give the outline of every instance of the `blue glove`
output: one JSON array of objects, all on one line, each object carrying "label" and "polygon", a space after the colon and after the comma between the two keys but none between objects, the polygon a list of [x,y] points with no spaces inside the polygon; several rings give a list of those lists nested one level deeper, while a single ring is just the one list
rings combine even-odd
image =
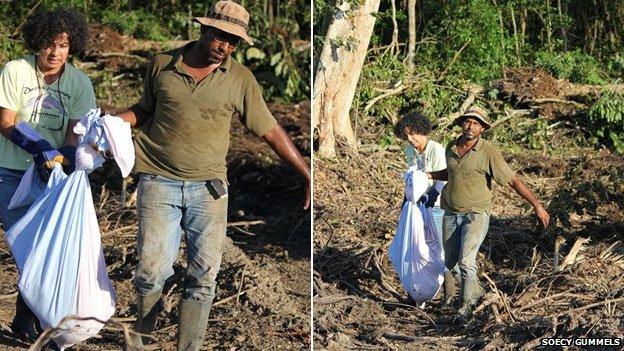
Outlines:
[{"label": "blue glove", "polygon": [[42,137],[37,131],[28,124],[24,122],[21,122],[15,125],[10,139],[13,143],[32,155],[37,167],[48,169],[52,169],[55,161],[66,166],[69,165],[69,160],[65,158],[62,154],[51,146],[49,142]]},{"label": "blue glove", "polygon": [[417,203],[423,204],[423,205],[427,203],[429,198],[429,197],[428,193],[424,193],[418,200]]},{"label": "blue glove", "polygon": [[426,202],[425,203],[425,207],[430,208],[434,207],[436,202],[439,195],[439,192],[433,187],[432,186],[428,192],[428,198]]},{"label": "blue glove", "polygon": [[68,163],[69,164],[64,167],[67,174],[71,173],[76,170],[75,169],[75,161],[76,147],[71,145],[67,145],[58,149],[58,150],[62,155],[64,158]]},{"label": "blue glove", "polygon": [[439,195],[439,192],[434,188],[436,187],[431,187],[428,191],[421,196],[418,201],[423,204],[426,208],[430,208],[434,207],[437,199]]}]

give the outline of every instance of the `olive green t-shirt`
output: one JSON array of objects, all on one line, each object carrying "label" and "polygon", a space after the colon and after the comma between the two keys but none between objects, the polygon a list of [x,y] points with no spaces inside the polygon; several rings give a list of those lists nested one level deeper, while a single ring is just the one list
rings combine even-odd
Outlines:
[{"label": "olive green t-shirt", "polygon": [[442,193],[441,208],[449,211],[461,213],[471,212],[492,214],[492,180],[505,187],[513,178],[515,174],[499,152],[487,141],[480,138],[474,146],[461,159],[457,153],[454,140],[446,147],[446,154],[448,181]]},{"label": "olive green t-shirt", "polygon": [[259,85],[250,70],[229,57],[212,73],[197,84],[192,77],[182,66],[182,55],[184,48],[195,43],[191,42],[187,46],[157,55],[150,60],[147,71],[143,94],[139,103],[140,107],[152,116],[142,125],[135,139],[136,159],[136,170],[178,180],[195,181],[214,179],[226,180],[226,156],[229,146],[231,118],[237,114],[243,124],[256,135],[261,136],[269,132],[277,123],[263,100]]}]

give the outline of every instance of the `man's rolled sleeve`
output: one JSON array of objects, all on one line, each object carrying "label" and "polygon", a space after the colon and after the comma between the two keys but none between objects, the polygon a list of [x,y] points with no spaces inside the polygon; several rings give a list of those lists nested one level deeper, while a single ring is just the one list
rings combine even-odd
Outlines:
[{"label": "man's rolled sleeve", "polygon": [[269,110],[265,103],[259,86],[252,74],[247,80],[245,92],[243,97],[241,109],[238,112],[242,123],[257,136],[262,136],[266,134],[276,126],[277,122]]},{"label": "man's rolled sleeve", "polygon": [[139,105],[141,109],[145,111],[149,114],[153,113],[155,109],[156,100],[154,86],[153,82],[155,78],[154,65],[154,57],[149,62],[145,76],[144,87],[142,95],[139,101]]},{"label": "man's rolled sleeve", "polygon": [[511,181],[515,175],[515,173],[497,150],[492,150],[489,159],[489,164],[490,172],[492,177],[499,185],[504,186],[508,185]]}]

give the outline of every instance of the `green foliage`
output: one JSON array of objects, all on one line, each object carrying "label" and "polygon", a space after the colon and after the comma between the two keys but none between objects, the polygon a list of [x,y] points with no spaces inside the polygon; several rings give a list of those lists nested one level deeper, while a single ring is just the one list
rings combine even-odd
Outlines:
[{"label": "green foliage", "polygon": [[622,54],[616,54],[613,56],[609,58],[606,68],[608,73],[610,76],[619,77],[624,77],[624,53]]},{"label": "green foliage", "polygon": [[[371,62],[364,65],[361,75],[361,82],[354,98],[354,107],[363,110],[368,102],[380,94],[384,90],[390,89],[394,86],[401,83],[405,78],[405,66],[391,54],[382,54],[377,57]],[[411,98],[407,95],[395,95],[382,100],[375,104],[367,111],[367,115],[380,120],[385,117],[390,122],[393,118],[391,114],[404,109],[411,105]]]},{"label": "green foliage", "polygon": [[549,136],[548,129],[548,123],[546,119],[542,118],[533,120],[529,127],[525,130],[520,133],[522,142],[531,149],[540,150],[544,149],[548,143]]},{"label": "green foliage", "polygon": [[386,128],[383,138],[382,136],[378,142],[378,144],[381,150],[384,150],[388,148],[393,145],[397,144],[399,141],[396,137],[393,128],[390,126]]},{"label": "green foliage", "polygon": [[112,93],[114,92],[113,85],[113,75],[111,71],[103,70],[91,76],[92,82],[94,86],[94,90],[97,101],[111,101],[113,98]]},{"label": "green foliage", "polygon": [[143,39],[159,41],[165,41],[171,36],[161,24],[161,19],[155,15],[149,13],[142,9],[127,11],[121,17],[118,10],[110,9],[105,9],[102,13],[100,18],[102,24],[105,24],[124,34],[132,36],[139,39]]},{"label": "green foliage", "polygon": [[591,122],[592,127],[590,131],[593,136],[595,141],[607,146],[619,154],[624,154],[624,94],[618,93],[608,93],[603,94],[599,101],[592,106],[588,112],[588,116]]},{"label": "green foliage", "polygon": [[538,53],[536,56],[535,64],[558,78],[567,79],[574,83],[601,84],[606,84],[606,74],[601,71],[599,62],[593,57],[578,50],[560,53],[556,53],[544,51]]},{"label": "green foliage", "polygon": [[427,19],[423,33],[423,37],[431,38],[434,42],[422,45],[417,61],[429,66],[433,70],[441,71],[448,70],[448,74],[457,76],[480,83],[484,83],[492,79],[500,77],[504,66],[508,66],[511,43],[509,36],[502,38],[499,10],[491,0],[474,0],[466,1],[454,0],[441,3],[437,1],[424,1],[423,10]]},{"label": "green foliage", "polygon": [[[250,35],[256,43],[254,47],[241,46],[235,53],[235,58],[252,69],[263,89],[264,98],[268,100],[297,101],[310,98],[310,58],[309,49],[311,16],[309,3],[298,0],[268,0],[269,2],[242,2],[250,14]],[[214,1],[169,0],[45,0],[38,5],[37,10],[43,10],[61,7],[73,7],[85,13],[89,22],[107,25],[120,32],[138,39],[161,41],[185,39],[196,39],[199,34],[199,25],[191,22],[192,16],[206,16]],[[0,65],[7,61],[21,57],[26,53],[19,38],[10,39],[9,35],[13,33],[29,12],[40,1],[34,0],[23,1],[0,1],[0,15],[3,19],[0,25]]]}]

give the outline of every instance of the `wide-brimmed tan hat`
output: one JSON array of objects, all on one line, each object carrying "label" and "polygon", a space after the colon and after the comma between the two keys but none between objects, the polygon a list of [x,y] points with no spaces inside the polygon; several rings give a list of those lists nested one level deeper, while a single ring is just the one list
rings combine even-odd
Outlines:
[{"label": "wide-brimmed tan hat", "polygon": [[491,127],[491,123],[488,120],[488,114],[486,110],[482,108],[477,106],[473,106],[466,111],[466,113],[460,116],[455,119],[455,124],[460,126],[464,119],[469,118],[475,118],[481,123],[485,130],[489,129]]},{"label": "wide-brimmed tan hat", "polygon": [[250,16],[244,7],[232,1],[218,1],[212,8],[208,17],[196,17],[192,20],[205,26],[211,26],[219,29],[223,31],[237,36],[245,40],[249,45],[253,45],[253,42],[247,33]]}]

